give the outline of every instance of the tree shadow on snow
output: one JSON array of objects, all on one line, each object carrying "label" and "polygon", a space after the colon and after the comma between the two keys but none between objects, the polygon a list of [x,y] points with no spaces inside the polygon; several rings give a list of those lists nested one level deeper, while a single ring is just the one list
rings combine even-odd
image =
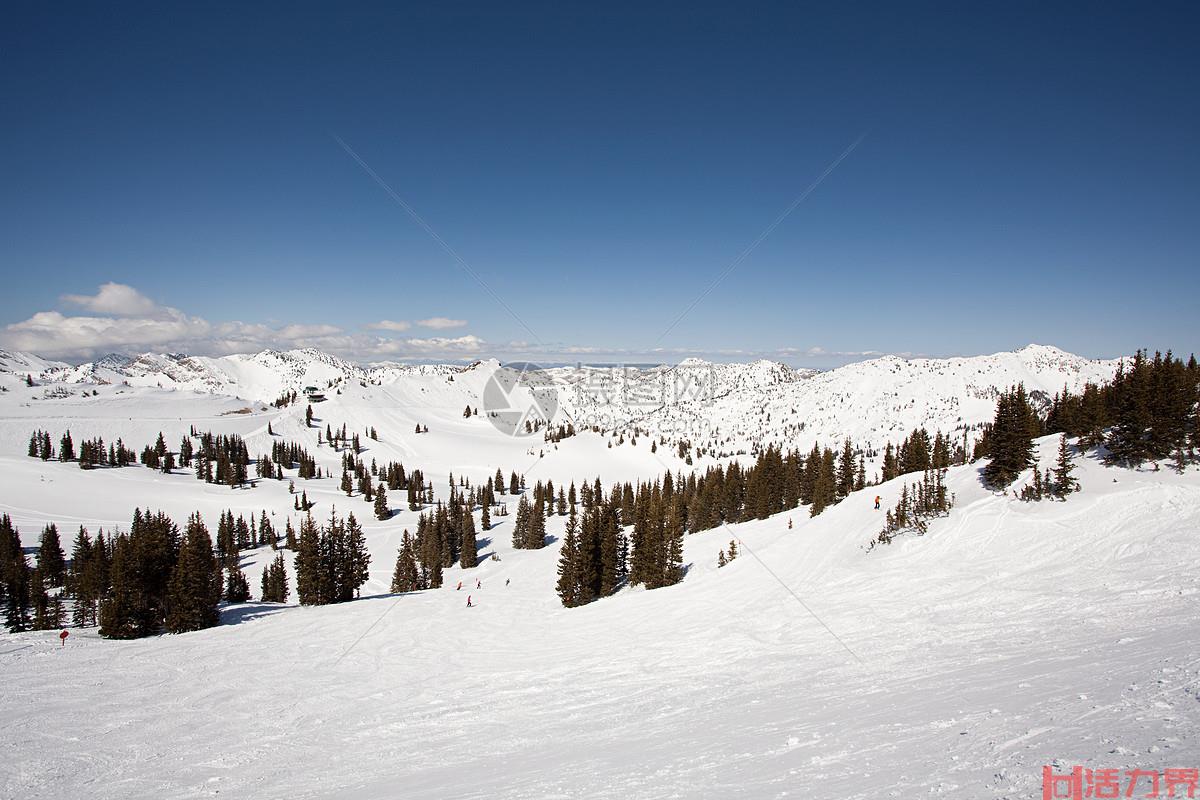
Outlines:
[{"label": "tree shadow on snow", "polygon": [[254,602],[247,602],[225,606],[220,609],[220,625],[231,625],[240,624],[279,613],[289,607],[285,604]]}]

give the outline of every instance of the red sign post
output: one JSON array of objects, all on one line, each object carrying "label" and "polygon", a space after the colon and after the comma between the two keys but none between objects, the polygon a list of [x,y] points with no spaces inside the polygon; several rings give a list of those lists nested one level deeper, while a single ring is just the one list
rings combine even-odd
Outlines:
[{"label": "red sign post", "polygon": [[63,647],[65,647],[65,643],[69,635],[68,631],[64,629],[60,632],[59,636]]}]

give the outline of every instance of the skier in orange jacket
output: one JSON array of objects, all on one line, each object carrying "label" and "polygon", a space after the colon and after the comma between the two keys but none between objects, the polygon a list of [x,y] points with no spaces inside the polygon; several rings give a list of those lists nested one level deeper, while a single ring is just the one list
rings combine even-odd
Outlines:
[{"label": "skier in orange jacket", "polygon": [[879,511],[880,507],[881,497],[876,495],[875,500],[875,504],[874,509]]}]

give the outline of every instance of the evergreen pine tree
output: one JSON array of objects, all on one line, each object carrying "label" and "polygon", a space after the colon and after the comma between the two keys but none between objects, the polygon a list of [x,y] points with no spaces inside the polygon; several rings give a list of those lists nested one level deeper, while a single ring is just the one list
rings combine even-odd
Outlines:
[{"label": "evergreen pine tree", "polygon": [[530,508],[527,496],[522,496],[518,502],[516,517],[513,527],[512,544],[513,549],[528,549]]},{"label": "evergreen pine tree", "polygon": [[110,587],[100,604],[99,632],[104,638],[131,639],[143,635],[138,623],[139,597],[137,586],[137,571],[128,535],[118,535],[112,539],[112,559],[110,567]]},{"label": "evergreen pine tree", "polygon": [[221,596],[221,573],[214,556],[212,542],[207,530],[198,513],[191,516],[186,527],[178,558],[170,579],[165,626],[167,633],[193,631],[215,626],[219,620],[218,603]]},{"label": "evergreen pine tree", "polygon": [[1056,465],[1053,471],[1053,492],[1059,499],[1065,499],[1066,495],[1078,490],[1078,482],[1072,476],[1074,466],[1067,441],[1067,437],[1065,433],[1060,436]]},{"label": "evergreen pine tree", "polygon": [[339,594],[340,599],[348,600],[352,597],[358,597],[361,588],[370,577],[369,566],[371,558],[366,542],[364,532],[351,512],[345,521],[345,531],[347,554],[347,583]]},{"label": "evergreen pine tree", "polygon": [[563,542],[560,552],[556,591],[564,607],[573,607],[579,604],[580,586],[579,563],[579,536],[577,514],[574,506],[571,506]]},{"label": "evergreen pine tree", "polygon": [[1032,463],[1032,440],[1037,430],[1038,420],[1029,404],[1023,385],[1019,384],[1011,390],[1001,394],[998,400],[996,416],[988,435],[988,453],[991,459],[982,472],[988,485],[996,489],[1005,488],[1015,480],[1018,475]]},{"label": "evergreen pine tree", "polygon": [[233,603],[241,603],[250,600],[250,588],[244,572],[237,566],[231,566],[227,570],[224,592],[224,600]]},{"label": "evergreen pine tree", "polygon": [[673,585],[681,581],[684,574],[682,553],[684,533],[683,509],[681,501],[677,497],[672,500],[672,506],[667,517],[664,530],[665,548],[662,582],[663,586]]},{"label": "evergreen pine tree", "polygon": [[40,568],[36,567],[30,571],[29,587],[30,595],[30,605],[32,613],[32,622],[31,626],[33,630],[46,630],[50,629],[49,613],[50,599],[46,589],[46,584]]},{"label": "evergreen pine tree", "polygon": [[404,530],[394,570],[390,591],[396,593],[416,591],[425,588],[421,585],[417,565],[414,544],[409,532]]},{"label": "evergreen pine tree", "polygon": [[1110,395],[1115,409],[1114,422],[1106,441],[1111,463],[1138,464],[1153,456],[1149,434],[1152,423],[1152,392],[1151,369],[1146,360],[1145,351],[1138,350],[1127,372],[1120,368],[1112,383]]},{"label": "evergreen pine tree", "polygon": [[391,513],[388,505],[386,493],[386,485],[380,481],[375,493],[374,510],[375,515],[378,520],[383,521],[390,519]]},{"label": "evergreen pine tree", "polygon": [[53,587],[61,586],[65,583],[66,571],[65,556],[62,549],[57,528],[53,522],[46,526],[42,532],[38,555],[38,566],[46,586]]},{"label": "evergreen pine tree", "polygon": [[32,577],[30,568],[22,549],[18,530],[14,527],[8,514],[2,514],[0,518],[0,588],[4,589],[0,593],[5,603],[5,624],[11,632],[27,630],[30,622],[29,615]]},{"label": "evergreen pine tree", "polygon": [[320,586],[321,579],[320,538],[319,531],[310,513],[301,522],[295,562],[298,603],[304,605],[313,605],[321,603]]},{"label": "evergreen pine tree", "polygon": [[460,558],[461,566],[465,569],[477,566],[478,561],[476,533],[473,515],[469,508],[464,508],[462,516],[462,550]]},{"label": "evergreen pine tree", "polygon": [[538,498],[528,514],[528,527],[526,541],[526,546],[531,549],[541,549],[546,545],[545,518],[545,507],[542,499]]}]

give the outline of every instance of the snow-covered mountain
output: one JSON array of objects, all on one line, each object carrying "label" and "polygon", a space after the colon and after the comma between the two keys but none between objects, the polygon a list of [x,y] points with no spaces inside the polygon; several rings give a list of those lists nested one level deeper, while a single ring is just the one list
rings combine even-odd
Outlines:
[{"label": "snow-covered mountain", "polygon": [[119,384],[210,393],[263,402],[273,400],[286,391],[312,385],[324,388],[347,381],[391,382],[412,375],[443,375],[461,371],[461,365],[410,365],[388,362],[364,366],[315,349],[300,349],[287,351],[265,350],[258,353],[212,357],[149,353],[133,356],[113,354],[76,366],[43,359],[29,354],[0,351],[0,373],[9,372],[24,378],[28,374],[41,383],[86,384]]},{"label": "snow-covered mountain", "polygon": [[1051,347],[1031,345],[1020,350],[977,357],[937,359],[904,359],[892,356],[850,364],[837,369],[806,375],[803,380],[720,394],[702,409],[708,443],[719,451],[739,442],[827,442],[848,436],[860,444],[879,448],[918,427],[948,432],[970,429],[993,419],[998,392],[1022,382],[1036,403],[1046,404],[1064,386],[1076,392],[1086,383],[1110,380],[1119,362],[1089,360]]},{"label": "snow-covered mountain", "polygon": [[42,377],[60,373],[71,368],[69,364],[45,359],[31,354],[9,351],[0,349],[0,376],[10,379],[17,378],[24,379],[28,376],[35,376]]},{"label": "snow-covered mountain", "polygon": [[[104,640],[91,628],[0,635],[0,660],[14,690],[0,695],[1,796],[134,798],[171,796],[324,797],[475,797],[766,797],[806,791],[819,797],[956,796],[1036,797],[1042,766],[1164,770],[1185,764],[1195,742],[1198,650],[1195,640],[1200,474],[1151,465],[1128,470],[1076,455],[1081,491],[1062,502],[1025,503],[980,485],[977,463],[950,468],[946,480],[957,506],[927,531],[866,552],[886,514],[913,475],[866,487],[814,518],[803,507],[686,536],[682,584],[652,591],[631,586],[584,608],[564,609],[553,591],[568,518],[547,519],[548,547],[521,551],[510,546],[516,514],[495,515],[478,540],[482,559],[475,568],[449,567],[441,589],[390,595],[397,549],[420,515],[392,494],[393,515],[380,520],[362,495],[348,497],[338,482],[344,458],[324,430],[375,431],[361,458],[421,469],[440,500],[465,479],[476,487],[500,470],[563,486],[599,478],[605,486],[700,468],[771,439],[793,447],[847,437],[878,446],[921,424],[950,431],[992,418],[998,390],[1021,381],[1038,397],[1110,377],[1117,366],[1034,345],[1013,353],[956,359],[878,359],[819,373],[772,363],[716,364],[697,360],[647,369],[563,368],[525,375],[491,360],[464,366],[357,365],[311,350],[209,358],[164,355],[110,357],[77,367],[15,353],[0,353],[0,507],[31,552],[50,521],[66,532],[127,530],[133,507],[153,507],[180,521],[197,512],[213,526],[223,511],[299,526],[292,481],[322,516],[351,511],[361,520],[372,561],[360,601],[320,608],[256,602],[224,605],[218,629],[125,642]],[[241,436],[254,456],[286,441],[305,447],[326,478],[266,480],[238,491],[198,481],[189,469],[95,469],[25,454],[33,430],[140,445],[189,437],[192,428]],[[604,434],[585,433],[556,442],[510,435],[487,414],[497,385],[500,399],[517,406],[549,392],[555,420],[606,420]],[[241,551],[241,566],[253,587],[281,552],[294,588],[294,552],[262,546]],[[333,383],[308,425],[305,404],[266,405],[286,389]],[[714,448],[690,462],[671,446],[652,449],[648,431]],[[1057,436],[1035,444],[1042,468],[1055,461]],[[732,539],[743,556],[718,569]]]},{"label": "snow-covered mountain", "polygon": [[826,445],[848,436],[867,448],[881,448],[919,426],[946,432],[968,431],[991,419],[999,391],[1022,382],[1036,402],[1044,403],[1065,386],[1076,392],[1086,383],[1109,380],[1118,362],[1091,360],[1048,346],[1031,345],[1015,352],[942,359],[909,359],[887,356],[822,372],[794,368],[772,361],[722,364],[691,358],[671,367],[560,367],[534,373],[507,369],[494,359],[462,365],[357,364],[317,350],[268,351],[215,358],[172,354],[114,355],[74,367],[19,353],[0,353],[0,370],[48,384],[115,384],[192,391],[267,403],[288,391],[311,385],[326,389],[358,384],[390,387],[457,412],[465,406],[489,408],[486,386],[500,376],[500,383],[536,385],[557,422],[572,422],[578,429],[595,428],[618,443],[639,433],[672,443],[683,440],[717,458],[748,452],[768,442],[805,447],[816,441]]},{"label": "snow-covered mountain", "polygon": [[635,428],[669,440],[686,439],[695,447],[726,457],[766,443],[806,447],[817,441],[825,445],[848,436],[862,446],[881,448],[918,427],[946,432],[969,431],[992,419],[998,392],[1022,382],[1036,404],[1046,405],[1063,386],[1078,392],[1086,383],[1110,380],[1119,362],[1086,359],[1052,347],[1031,345],[1020,350],[984,356],[941,359],[904,359],[893,356],[855,363],[827,371],[798,370],[765,360],[747,364],[715,364],[692,358],[674,367],[641,371],[585,370],[564,380],[558,403],[579,424],[594,424],[627,436]]}]

